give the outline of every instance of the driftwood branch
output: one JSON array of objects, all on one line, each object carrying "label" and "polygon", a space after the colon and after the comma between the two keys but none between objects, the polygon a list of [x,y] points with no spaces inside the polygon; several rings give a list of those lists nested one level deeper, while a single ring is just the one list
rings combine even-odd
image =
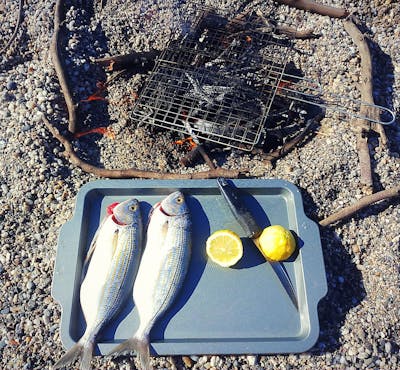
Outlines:
[{"label": "driftwood branch", "polygon": [[343,18],[348,17],[349,13],[346,9],[338,8],[321,4],[311,0],[276,0],[276,2],[303,10],[322,15],[328,16],[334,18]]},{"label": "driftwood branch", "polygon": [[384,190],[370,195],[365,196],[355,203],[345,208],[320,221],[319,223],[321,226],[325,226],[329,225],[346,218],[354,214],[360,210],[370,205],[378,202],[384,200],[400,196],[400,185],[391,189]]},{"label": "driftwood branch", "polygon": [[[298,30],[292,27],[284,25],[275,25],[274,23],[274,32],[278,34],[283,34],[289,37],[299,39],[313,39],[321,37],[319,36],[321,35],[315,34],[314,34],[312,30]],[[257,9],[256,12],[257,16],[268,26],[271,25],[271,21],[264,16],[263,12],[259,9]]]},{"label": "driftwood branch", "polygon": [[275,28],[275,32],[279,34],[283,34],[287,36],[292,38],[305,40],[306,39],[315,39],[320,37],[321,35],[320,34],[316,34],[311,30],[298,30],[289,26],[279,25]]},{"label": "driftwood branch", "polygon": [[72,91],[69,85],[65,67],[61,53],[60,47],[61,39],[61,25],[65,17],[63,6],[64,4],[62,0],[57,0],[55,7],[54,26],[54,32],[50,46],[50,53],[55,69],[67,107],[69,117],[68,118],[68,129],[71,133],[75,133],[77,124],[77,106],[74,102],[72,96]]},{"label": "driftwood branch", "polygon": [[264,163],[269,164],[277,160],[285,155],[289,152],[300,142],[307,136],[313,124],[320,121],[323,118],[324,114],[320,114],[315,117],[309,120],[303,130],[296,136],[291,140],[284,144],[281,148],[267,154],[263,154],[263,159]]},{"label": "driftwood branch", "polygon": [[[361,62],[360,70],[361,80],[360,88],[361,96],[361,101],[368,103],[368,105],[362,104],[360,110],[360,115],[369,117],[375,121],[379,121],[380,116],[380,112],[378,108],[374,106],[372,76],[373,74],[371,54],[365,37],[357,27],[354,16],[344,21],[344,28],[351,37],[358,48],[360,52]],[[360,170],[361,174],[360,181],[365,186],[365,190],[368,194],[373,192],[373,184],[370,155],[368,143],[368,135],[372,127],[368,121],[364,119],[357,119],[357,145],[359,156]],[[373,126],[380,135],[382,146],[387,147],[387,138],[384,130],[381,124],[374,123]]]},{"label": "driftwood branch", "polygon": [[139,66],[143,68],[151,68],[154,64],[155,59],[159,56],[160,52],[156,50],[150,50],[152,51],[138,53],[136,52],[124,55],[119,55],[108,57],[94,59],[95,63],[100,65],[109,69],[115,70],[128,69],[133,66]]},{"label": "driftwood branch", "polygon": [[[373,106],[374,104],[373,91],[373,70],[371,54],[366,37],[362,33],[356,25],[357,21],[354,15],[353,16],[344,21],[344,27],[346,31],[351,37],[358,48],[360,52],[361,62],[360,71],[361,81],[360,86],[361,98],[361,102],[365,102],[369,105],[362,105],[360,109],[361,115],[370,117],[375,121],[380,121],[380,112],[379,108]],[[388,143],[386,134],[382,125],[377,123],[375,123],[370,127],[380,134],[381,144],[384,148],[387,148]],[[367,126],[367,123],[361,122],[361,126]]]},{"label": "driftwood branch", "polygon": [[84,171],[101,177],[114,178],[143,178],[166,179],[205,179],[221,177],[236,178],[240,175],[240,170],[227,170],[222,168],[218,168],[207,171],[186,174],[157,172],[153,171],[139,170],[134,168],[126,169],[108,169],[102,168],[92,165],[85,161],[79,158],[77,154],[76,154],[70,141],[60,133],[58,129],[51,125],[47,118],[43,116],[42,119],[46,127],[51,133],[63,146],[65,150],[64,155],[72,164],[80,168]]},{"label": "driftwood branch", "polygon": [[24,4],[23,0],[19,0],[18,9],[18,15],[15,27],[13,33],[8,41],[0,50],[0,54],[3,54],[9,47],[15,39],[17,35],[19,28],[22,22],[23,14],[23,4]]}]

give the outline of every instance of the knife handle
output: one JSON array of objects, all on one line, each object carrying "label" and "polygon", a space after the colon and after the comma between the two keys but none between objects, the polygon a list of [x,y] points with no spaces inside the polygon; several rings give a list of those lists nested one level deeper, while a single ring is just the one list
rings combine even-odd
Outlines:
[{"label": "knife handle", "polygon": [[237,220],[245,232],[246,236],[250,238],[255,239],[259,237],[262,231],[262,230],[256,222],[250,210],[246,206],[243,199],[246,193],[243,191],[228,183],[226,179],[222,178],[218,178],[217,182],[221,192],[228,204],[230,209]]}]

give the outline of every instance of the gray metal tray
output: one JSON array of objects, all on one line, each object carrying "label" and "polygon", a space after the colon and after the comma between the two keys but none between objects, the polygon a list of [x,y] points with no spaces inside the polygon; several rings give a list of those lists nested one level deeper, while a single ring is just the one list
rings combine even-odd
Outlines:
[{"label": "gray metal tray", "polygon": [[[151,206],[171,192],[179,189],[185,192],[191,212],[193,225],[193,254],[187,278],[178,298],[166,315],[159,320],[151,333],[151,350],[153,354],[165,355],[184,354],[201,354],[292,353],[306,351],[313,346],[319,335],[317,307],[319,301],[326,294],[327,286],[318,226],[304,215],[301,194],[293,184],[279,180],[233,180],[234,184],[251,194],[247,200],[260,225],[280,224],[297,233],[300,251],[284,264],[296,289],[300,307],[297,311],[269,265],[249,240],[243,237],[244,255],[241,261],[232,268],[222,268],[207,259],[205,248],[206,239],[215,230],[228,228],[243,236],[243,232],[220,194],[215,180],[160,181],[156,180],[99,180],[87,184],[78,192],[74,217],[63,226],[59,235],[57,256],[53,279],[52,294],[62,307],[61,338],[65,347],[69,348],[83,335],[85,324],[80,307],[79,296],[82,262],[91,240],[109,204],[134,196],[142,202],[142,208],[145,218]],[[118,316],[105,328],[98,340],[97,354],[107,354],[116,344],[130,337],[138,325],[137,311],[131,298]]]}]

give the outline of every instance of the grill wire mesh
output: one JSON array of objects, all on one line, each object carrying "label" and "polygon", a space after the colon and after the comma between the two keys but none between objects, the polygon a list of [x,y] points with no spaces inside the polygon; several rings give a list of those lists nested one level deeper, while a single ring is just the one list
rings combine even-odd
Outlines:
[{"label": "grill wire mesh", "polygon": [[136,103],[133,111],[134,117],[139,123],[149,124],[191,135],[196,138],[250,151],[258,141],[275,96],[280,87],[291,48],[291,42],[287,38],[275,36],[272,28],[251,15],[245,21],[239,20],[229,21],[210,11],[205,11],[199,19],[193,30],[181,39],[171,41],[159,58]]}]

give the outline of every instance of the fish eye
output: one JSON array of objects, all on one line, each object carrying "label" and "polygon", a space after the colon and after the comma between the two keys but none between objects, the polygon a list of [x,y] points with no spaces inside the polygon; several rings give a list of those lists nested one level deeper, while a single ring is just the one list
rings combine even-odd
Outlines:
[{"label": "fish eye", "polygon": [[131,205],[129,207],[130,212],[131,211],[136,211],[137,207],[137,205],[135,204]]},{"label": "fish eye", "polygon": [[178,202],[176,203],[180,203],[179,204],[183,202],[183,200],[184,200],[182,196],[178,196],[180,197],[177,197],[176,201]]}]

